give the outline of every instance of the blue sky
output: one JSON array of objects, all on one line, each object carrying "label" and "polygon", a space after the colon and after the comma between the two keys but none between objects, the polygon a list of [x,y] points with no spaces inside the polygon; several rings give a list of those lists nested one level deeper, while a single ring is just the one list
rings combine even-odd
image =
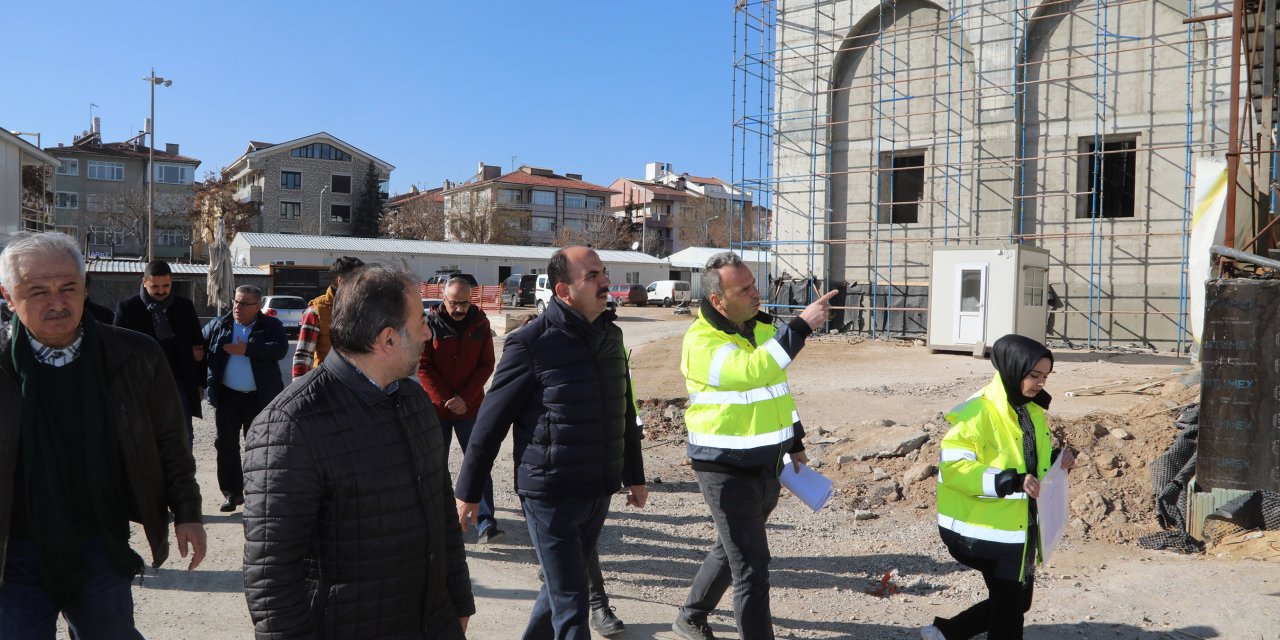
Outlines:
[{"label": "blue sky", "polygon": [[242,153],[249,140],[281,142],[324,130],[396,166],[392,176],[392,192],[470,177],[479,161],[510,167],[527,164],[583,174],[586,180],[607,185],[617,176],[642,177],[645,161],[672,162],[677,171],[730,178],[733,5],[732,0],[457,1],[447,2],[222,2],[218,3],[22,2],[6,7],[6,52],[21,54],[0,66],[0,128],[41,132],[45,147],[68,143],[89,125],[89,103],[96,103],[106,141],[125,140],[141,130],[150,105],[147,84],[141,80],[152,67],[175,84],[155,91],[157,144],[180,143],[182,154],[203,160],[197,175],[223,167]]}]

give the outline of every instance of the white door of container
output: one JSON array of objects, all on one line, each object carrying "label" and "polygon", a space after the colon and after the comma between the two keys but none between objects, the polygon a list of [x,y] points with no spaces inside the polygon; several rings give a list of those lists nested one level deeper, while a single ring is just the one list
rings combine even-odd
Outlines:
[{"label": "white door of container", "polygon": [[955,328],[955,342],[959,344],[975,344],[984,340],[987,275],[987,265],[981,264],[957,264],[956,306],[957,312]]}]

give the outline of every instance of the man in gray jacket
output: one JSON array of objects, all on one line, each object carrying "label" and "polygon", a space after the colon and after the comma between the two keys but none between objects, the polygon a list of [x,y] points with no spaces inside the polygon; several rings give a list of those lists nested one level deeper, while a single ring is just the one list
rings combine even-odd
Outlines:
[{"label": "man in gray jacket", "polygon": [[297,380],[263,409],[247,433],[244,470],[245,592],[258,639],[315,638],[321,629],[327,638],[462,638],[475,607],[444,453],[446,444],[428,394],[413,380],[424,344],[430,335],[415,282],[407,273],[373,266],[346,282],[336,300],[330,335],[334,351],[318,367]]}]

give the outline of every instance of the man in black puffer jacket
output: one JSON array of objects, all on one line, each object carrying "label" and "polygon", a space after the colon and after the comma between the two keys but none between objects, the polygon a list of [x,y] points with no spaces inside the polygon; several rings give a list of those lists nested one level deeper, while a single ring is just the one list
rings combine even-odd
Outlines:
[{"label": "man in black puffer jacket", "polygon": [[375,266],[348,280],[336,300],[330,333],[333,351],[323,364],[296,381],[261,412],[246,435],[245,474],[245,592],[257,639],[315,638],[407,640],[440,639],[461,640],[475,607],[444,455],[445,443],[427,392],[412,380],[424,344],[430,335],[414,280],[406,273]]},{"label": "man in black puffer jacket", "polygon": [[555,294],[544,314],[507,339],[488,394],[480,410],[458,478],[455,495],[462,526],[474,523],[482,490],[508,428],[514,424],[514,456],[517,464],[516,486],[545,578],[523,637],[589,640],[587,566],[608,511],[611,496],[625,484],[628,504],[642,508],[647,500],[641,450],[641,438],[621,330],[614,324],[615,314],[605,311],[609,281],[599,256],[589,248],[577,246],[557,250],[548,266],[549,283]]}]

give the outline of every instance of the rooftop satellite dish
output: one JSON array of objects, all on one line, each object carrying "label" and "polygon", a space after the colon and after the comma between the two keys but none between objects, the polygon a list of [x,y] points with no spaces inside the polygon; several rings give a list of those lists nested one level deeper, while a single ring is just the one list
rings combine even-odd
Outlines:
[{"label": "rooftop satellite dish", "polygon": [[631,250],[635,251],[636,249],[637,251],[640,245],[639,241],[636,241],[631,244]]}]

